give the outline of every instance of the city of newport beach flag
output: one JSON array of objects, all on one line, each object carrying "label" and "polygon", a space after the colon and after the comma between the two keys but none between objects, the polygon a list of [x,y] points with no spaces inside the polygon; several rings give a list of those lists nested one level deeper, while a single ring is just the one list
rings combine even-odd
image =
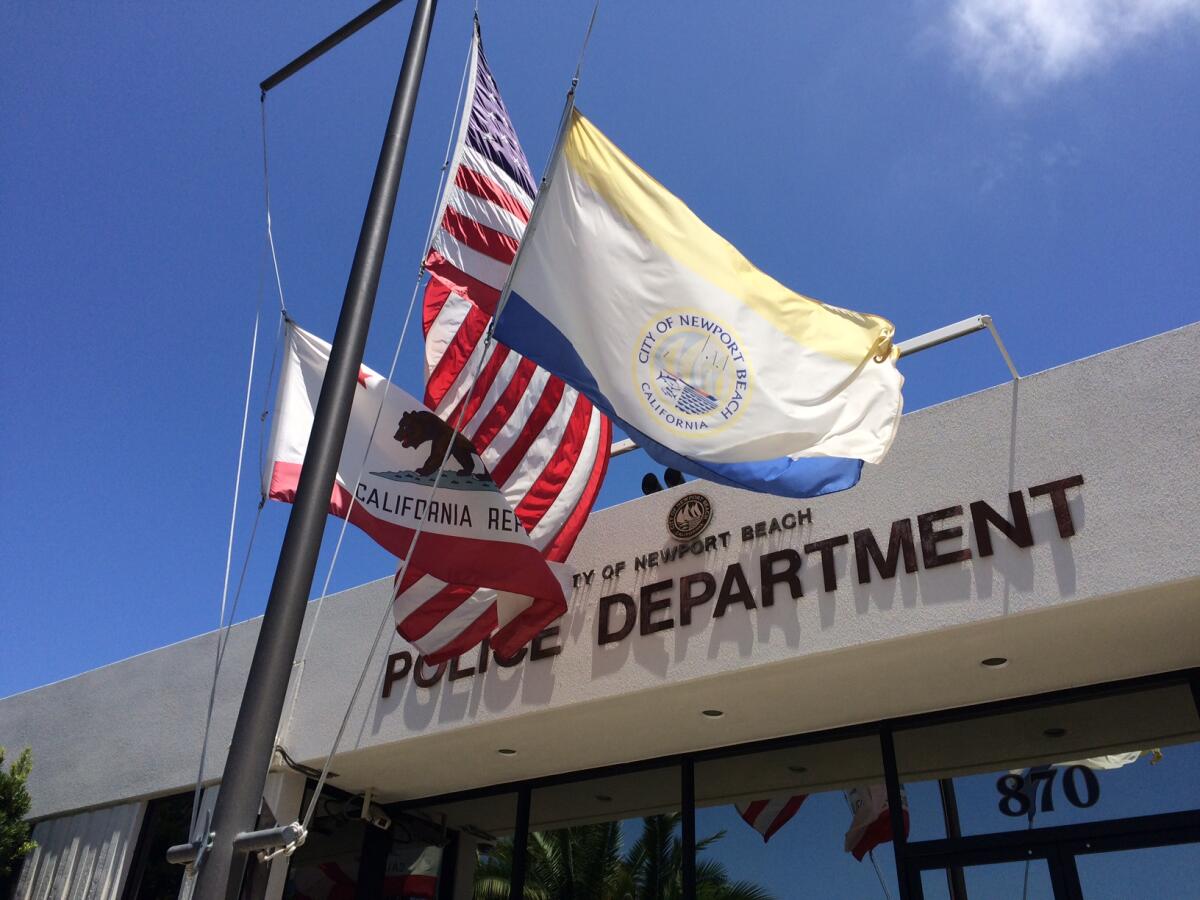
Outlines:
[{"label": "city of newport beach flag", "polygon": [[[588,398],[502,343],[484,339],[534,202],[535,182],[485,56],[477,20],[467,70],[466,101],[425,267],[431,276],[423,300],[423,325],[426,343],[426,404],[470,439],[534,543],[549,561],[565,560],[588,517],[606,472],[612,438],[611,423]],[[397,620],[428,604],[444,608],[477,603],[469,586],[445,584],[410,571],[396,585]],[[458,644],[471,645],[469,636]]]},{"label": "city of newport beach flag", "polygon": [[863,461],[879,463],[891,444],[902,412],[902,378],[896,368],[890,321],[834,307],[793,292],[758,269],[617,148],[587,118],[572,110],[530,233],[523,243],[494,333],[499,339],[587,395],[658,462],[719,483],[788,496],[810,497],[848,488],[858,481]]},{"label": "city of newport beach flag", "polygon": [[[852,813],[852,820],[844,839],[844,851],[852,853],[859,862],[875,847],[893,839],[886,786],[881,783],[851,788],[847,797]],[[909,827],[909,814],[907,797],[902,785],[901,794],[904,833],[907,837]]]},{"label": "city of newport beach flag", "polygon": [[[564,585],[568,576],[564,567],[546,561],[471,447],[423,404],[375,372],[362,367],[330,502],[330,513],[351,521],[387,550],[408,561],[404,572],[411,573],[416,593],[427,579],[462,595],[458,603],[419,603],[397,621],[398,631],[434,663],[470,649],[487,637],[502,656],[511,656],[566,610]],[[293,502],[329,356],[329,344],[289,322],[269,449],[270,469],[266,492],[271,499]],[[435,493],[434,478],[444,456],[445,468]],[[373,441],[370,435],[382,400],[383,404]]]},{"label": "city of newport beach flag", "polygon": [[808,795],[799,794],[756,800],[746,803],[735,804],[735,808],[743,820],[761,834],[765,843],[796,814]]}]

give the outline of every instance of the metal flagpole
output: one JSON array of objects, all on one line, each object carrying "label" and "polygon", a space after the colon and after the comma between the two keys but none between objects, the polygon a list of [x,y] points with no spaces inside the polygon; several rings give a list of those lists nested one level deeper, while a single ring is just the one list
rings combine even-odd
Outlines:
[{"label": "metal flagpole", "polygon": [[[349,278],[295,498],[234,731],[208,837],[197,863],[196,900],[219,900],[238,896],[245,863],[245,849],[234,848],[235,838],[254,829],[317,560],[329,504],[365,346],[437,0],[418,0],[379,158]],[[245,839],[238,846],[248,849]]]}]

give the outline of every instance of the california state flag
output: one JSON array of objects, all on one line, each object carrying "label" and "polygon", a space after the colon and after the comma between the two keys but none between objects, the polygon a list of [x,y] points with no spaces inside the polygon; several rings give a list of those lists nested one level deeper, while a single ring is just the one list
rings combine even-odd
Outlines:
[{"label": "california state flag", "polygon": [[[468,595],[483,586],[455,625],[460,640],[448,644],[431,622],[445,625],[446,611],[410,604],[397,611],[397,630],[433,662],[464,651],[462,637],[476,644],[487,638],[501,656],[510,656],[566,611],[564,567],[546,562],[469,443],[419,401],[364,366],[361,371],[329,508],[331,514],[346,518],[406,563],[405,579],[463,586]],[[293,502],[330,352],[329,344],[289,322],[270,445],[269,498]],[[444,458],[445,468],[435,490],[435,475]]]},{"label": "california state flag", "polygon": [[[885,784],[872,784],[853,788],[849,791],[848,800],[852,813],[852,821],[845,835],[844,850],[850,853],[859,861],[877,845],[893,840],[890,812]],[[908,802],[904,788],[901,787],[902,814],[904,831],[907,836],[909,824]]]}]

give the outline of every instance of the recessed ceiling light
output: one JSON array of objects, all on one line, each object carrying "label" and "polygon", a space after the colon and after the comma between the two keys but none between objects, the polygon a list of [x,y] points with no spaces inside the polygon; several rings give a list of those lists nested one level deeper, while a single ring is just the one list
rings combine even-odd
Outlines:
[{"label": "recessed ceiling light", "polygon": [[798,774],[802,774],[808,771],[807,767],[800,765],[790,765],[787,767],[788,771]]},{"label": "recessed ceiling light", "polygon": [[1048,738],[1061,738],[1067,734],[1067,729],[1060,727],[1052,727],[1044,730],[1043,735]]},{"label": "recessed ceiling light", "polygon": [[607,795],[602,794],[598,794],[594,796],[596,800],[602,802],[607,803],[612,801],[612,797]]},{"label": "recessed ceiling light", "polygon": [[518,752],[514,749],[510,748],[499,748],[497,751],[499,755],[511,756],[516,754]]},{"label": "recessed ceiling light", "polygon": [[1007,666],[1009,661],[1007,657],[996,656],[983,659],[980,663],[983,667],[990,668],[1002,668]]},{"label": "recessed ceiling light", "polygon": [[702,715],[709,718],[714,718],[714,719],[722,717],[725,713],[721,710],[715,709],[706,709],[702,711]]}]

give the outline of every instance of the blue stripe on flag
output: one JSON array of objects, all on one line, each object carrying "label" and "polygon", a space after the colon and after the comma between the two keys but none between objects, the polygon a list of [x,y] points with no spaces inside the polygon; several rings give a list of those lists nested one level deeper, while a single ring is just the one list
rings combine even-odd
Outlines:
[{"label": "blue stripe on flag", "polygon": [[537,359],[538,364],[578,390],[623,428],[626,433],[659,464],[676,468],[699,478],[738,488],[796,498],[809,498],[845,490],[854,486],[860,478],[863,462],[857,459],[828,457],[792,458],[784,457],[763,461],[735,463],[716,463],[691,459],[665,447],[630,426],[614,413],[612,405],[599,389],[594,377],[565,336],[515,291],[510,291],[506,304],[496,322],[495,337],[517,352]]}]

